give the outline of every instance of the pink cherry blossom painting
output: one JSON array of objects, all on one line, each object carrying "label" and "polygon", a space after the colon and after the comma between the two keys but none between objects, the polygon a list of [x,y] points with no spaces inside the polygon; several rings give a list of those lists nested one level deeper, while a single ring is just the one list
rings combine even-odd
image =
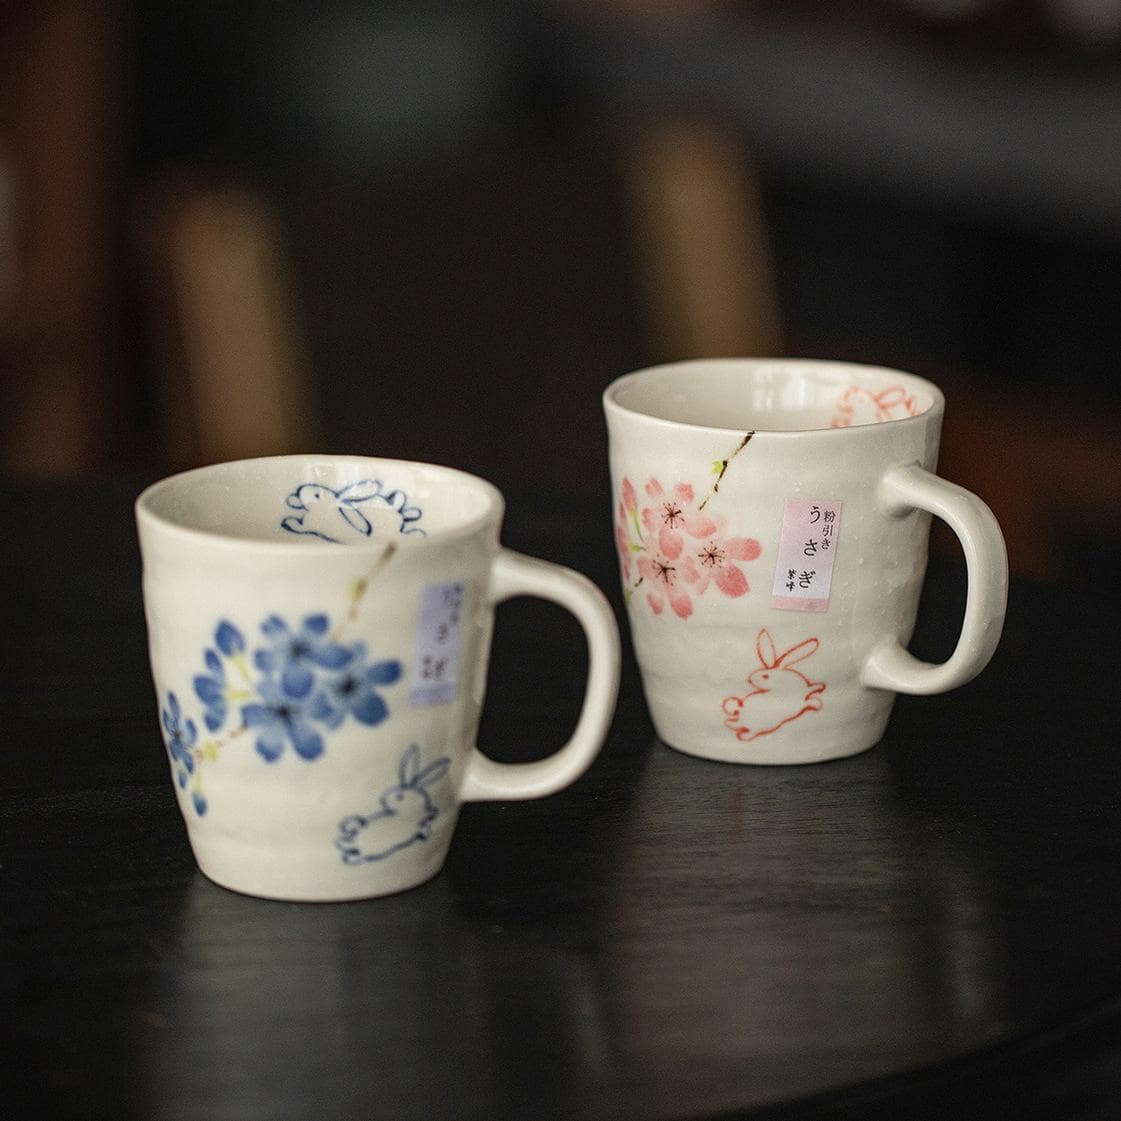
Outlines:
[{"label": "pink cherry blossom painting", "polygon": [[[616,537],[623,583],[628,602],[636,593],[642,596],[650,611],[659,616],[668,608],[673,615],[685,621],[694,613],[694,601],[712,590],[733,599],[745,595],[751,589],[743,565],[758,558],[762,550],[758,540],[729,531],[726,518],[708,507],[716,488],[700,501],[691,483],[679,482],[667,489],[656,477],[650,477],[639,492],[630,478],[623,478],[617,512]],[[721,479],[728,461],[719,461]]]}]

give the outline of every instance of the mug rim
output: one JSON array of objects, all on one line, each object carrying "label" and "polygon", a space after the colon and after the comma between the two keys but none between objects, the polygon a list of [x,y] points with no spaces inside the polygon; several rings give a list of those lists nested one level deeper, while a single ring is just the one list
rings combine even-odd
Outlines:
[{"label": "mug rim", "polygon": [[923,423],[944,413],[945,398],[938,386],[924,377],[891,367],[841,360],[806,358],[725,357],[687,359],[656,364],[626,373],[614,379],[602,393],[602,402],[606,413],[636,418],[669,428],[725,435],[740,434],[744,429],[733,426],[703,424],[665,417],[620,403],[618,394],[629,385],[653,375],[672,372],[704,374],[737,367],[746,375],[767,368],[793,372],[812,370],[846,370],[865,374],[884,375],[927,393],[931,400],[929,407],[916,415],[883,420],[870,424],[790,429],[753,429],[753,439],[804,439],[811,436],[837,438],[847,434],[850,439],[863,430],[873,432],[894,426]]},{"label": "mug rim", "polygon": [[485,496],[486,506],[479,514],[447,528],[426,530],[424,534],[403,534],[390,539],[395,547],[423,548],[433,544],[470,538],[487,526],[499,524],[505,512],[505,500],[500,490],[488,480],[458,468],[426,461],[355,454],[306,452],[220,461],[177,472],[157,480],[145,487],[135,499],[134,510],[138,526],[151,528],[189,542],[242,550],[261,550],[277,556],[316,555],[335,557],[364,551],[381,553],[387,546],[386,538],[344,544],[300,536],[291,540],[236,536],[178,522],[152,508],[152,503],[168,490],[189,485],[192,480],[239,468],[287,463],[370,464],[423,470],[471,484]]}]

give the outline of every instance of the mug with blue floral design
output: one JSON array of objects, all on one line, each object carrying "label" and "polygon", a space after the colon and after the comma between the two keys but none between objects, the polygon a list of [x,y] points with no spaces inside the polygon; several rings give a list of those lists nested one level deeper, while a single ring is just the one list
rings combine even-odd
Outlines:
[{"label": "mug with blue floral design", "polygon": [[[684,752],[727,762],[776,764],[813,762],[851,755],[875,744],[884,734],[896,693],[939,693],[966,683],[988,664],[1001,634],[1007,595],[1007,558],[999,525],[982,500],[935,474],[945,398],[931,382],[899,371],[839,362],[730,359],[680,362],[639,371],[616,380],[605,392],[616,540],[629,622],[649,708],[660,739]],[[969,590],[959,640],[950,658],[941,665],[924,664],[907,652],[925,573],[931,514],[942,517],[963,543]]]},{"label": "mug with blue floral design", "polygon": [[[613,613],[601,592],[579,573],[501,548],[502,495],[489,483],[454,469],[427,464],[357,457],[302,455],[223,463],[170,477],[146,489],[136,501],[150,657],[164,742],[188,837],[202,872],[221,885],[252,895],[290,900],[342,900],[383,895],[420,884],[442,868],[462,802],[540,797],[574,782],[595,758],[612,720],[619,679],[619,639]],[[475,748],[496,604],[518,594],[552,599],[575,615],[587,638],[589,658],[585,701],[569,743],[545,759],[525,764],[497,764]]]}]

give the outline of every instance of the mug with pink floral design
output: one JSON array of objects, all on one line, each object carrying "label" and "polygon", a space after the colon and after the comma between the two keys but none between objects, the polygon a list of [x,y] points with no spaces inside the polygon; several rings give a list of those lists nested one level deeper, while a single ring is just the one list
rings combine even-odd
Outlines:
[{"label": "mug with pink floral design", "polygon": [[[639,371],[616,380],[604,393],[620,569],[634,646],[655,728],[666,744],[691,754],[729,762],[781,764],[821,761],[858,753],[882,739],[896,693],[933,694],[961,686],[986,667],[1000,638],[1007,595],[1007,559],[1001,531],[989,508],[974,495],[934,474],[944,407],[942,391],[925,379],[888,369],[829,361],[725,359],[680,362]],[[962,541],[969,587],[960,637],[951,658],[938,666],[919,661],[908,652],[926,566],[931,514],[944,519]]]}]

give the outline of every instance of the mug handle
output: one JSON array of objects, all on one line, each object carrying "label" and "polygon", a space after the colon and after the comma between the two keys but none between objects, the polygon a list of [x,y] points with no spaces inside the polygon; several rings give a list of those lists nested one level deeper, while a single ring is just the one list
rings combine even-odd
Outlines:
[{"label": "mug handle", "polygon": [[913,657],[895,637],[874,648],[861,672],[862,685],[911,694],[933,694],[947,691],[971,681],[988,663],[998,644],[1006,611],[1008,584],[1007,552],[999,526],[988,505],[970,492],[912,463],[892,470],[882,478],[879,495],[881,507],[891,517],[904,517],[917,508],[942,518],[958,536],[963,547],[967,572],[967,596],[961,632],[954,652],[946,662],[932,665]]},{"label": "mug handle", "polygon": [[549,757],[532,763],[505,764],[489,759],[476,746],[469,760],[460,793],[462,801],[511,800],[537,798],[553,793],[575,781],[592,763],[606,737],[614,713],[619,685],[621,660],[619,633],[615,617],[603,593],[587,578],[567,568],[501,548],[492,564],[489,600],[492,606],[518,595],[531,595],[557,603],[572,613],[583,628],[588,643],[588,665],[586,689],[577,724],[568,742]]}]

